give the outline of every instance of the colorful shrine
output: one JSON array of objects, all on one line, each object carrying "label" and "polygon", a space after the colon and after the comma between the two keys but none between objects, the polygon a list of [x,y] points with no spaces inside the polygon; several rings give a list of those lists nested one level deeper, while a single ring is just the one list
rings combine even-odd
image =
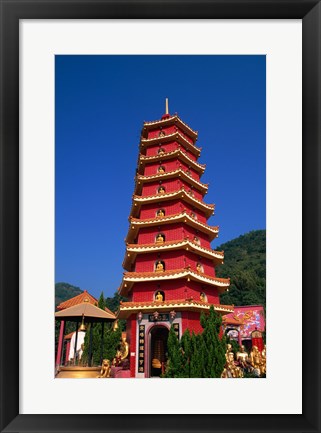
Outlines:
[{"label": "colorful shrine", "polygon": [[219,294],[229,289],[229,279],[216,278],[215,267],[223,263],[224,253],[211,249],[211,243],[218,235],[219,228],[208,224],[208,220],[214,213],[214,205],[205,203],[204,198],[209,186],[200,180],[206,166],[197,162],[202,150],[196,144],[198,134],[177,116],[168,114],[168,104],[166,100],[166,112],[160,120],[144,123],[139,146],[139,156],[132,205],[129,218],[129,228],[126,240],[126,253],[123,264],[125,270],[119,292],[129,300],[121,303],[118,318],[127,320],[127,340],[130,346],[129,352],[131,377],[156,377],[163,374],[167,358],[167,342],[169,330],[172,324],[179,339],[186,329],[198,333],[202,331],[200,324],[200,314],[209,310],[211,304],[220,315],[234,313],[234,306],[220,304]]}]

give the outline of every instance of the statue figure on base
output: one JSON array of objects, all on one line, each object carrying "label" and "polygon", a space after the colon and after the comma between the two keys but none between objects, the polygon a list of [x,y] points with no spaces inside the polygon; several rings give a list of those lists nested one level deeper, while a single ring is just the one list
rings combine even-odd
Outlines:
[{"label": "statue figure on base", "polygon": [[162,234],[158,234],[156,239],[156,243],[162,243],[164,242],[164,238]]},{"label": "statue figure on base", "polygon": [[110,373],[111,369],[110,362],[108,359],[104,359],[102,363],[100,374],[97,378],[108,378],[110,377]]},{"label": "statue figure on base", "polygon": [[243,345],[240,346],[240,350],[236,355],[236,360],[239,364],[243,370],[248,371],[252,371],[252,367],[249,361],[249,357],[247,352],[245,350],[245,346]]},{"label": "statue figure on base", "polygon": [[156,272],[164,272],[164,267],[161,261],[158,261],[156,267]]},{"label": "statue figure on base", "polygon": [[119,345],[119,347],[116,353],[116,355],[112,362],[112,365],[115,366],[119,366],[122,362],[122,361],[128,357],[129,351],[129,345],[127,341],[126,340],[126,336],[124,336],[121,341]]},{"label": "statue figure on base", "polygon": [[155,297],[155,300],[158,302],[162,302],[163,300],[163,295],[159,292],[158,292]]},{"label": "statue figure on base", "polygon": [[234,359],[234,353],[231,351],[226,351],[227,361],[225,367],[222,373],[221,378],[242,378],[243,376],[243,372],[241,368],[237,366],[236,365]]},{"label": "statue figure on base", "polygon": [[263,363],[261,354],[259,351],[257,346],[253,346],[250,355],[250,363],[253,368],[253,371],[256,376],[260,377],[263,372],[263,367],[264,363]]},{"label": "statue figure on base", "polygon": [[264,348],[261,353],[262,363],[262,365],[261,370],[262,374],[266,374],[266,345],[264,345]]}]

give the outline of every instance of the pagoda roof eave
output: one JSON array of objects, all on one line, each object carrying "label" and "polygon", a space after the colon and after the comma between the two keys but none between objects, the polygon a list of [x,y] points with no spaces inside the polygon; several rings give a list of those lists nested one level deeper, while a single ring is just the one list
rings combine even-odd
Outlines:
[{"label": "pagoda roof eave", "polygon": [[150,203],[166,201],[179,198],[196,207],[201,211],[204,212],[204,216],[208,218],[214,214],[215,204],[207,204],[197,199],[189,194],[184,188],[180,188],[182,189],[176,191],[162,194],[157,194],[150,196],[145,196],[133,195],[133,204],[131,209],[130,216],[134,216],[138,214],[141,205],[144,204],[150,204]]},{"label": "pagoda roof eave", "polygon": [[160,126],[164,126],[177,123],[181,126],[181,129],[188,133],[186,134],[188,135],[192,135],[191,139],[192,138],[196,139],[198,135],[198,132],[189,127],[186,123],[182,121],[178,115],[174,115],[169,117],[165,119],[155,120],[157,121],[144,122],[144,126],[143,128],[148,130],[151,129],[155,129],[155,127]]},{"label": "pagoda roof eave", "polygon": [[128,233],[125,242],[130,243],[136,237],[139,227],[150,226],[164,225],[164,224],[180,222],[186,223],[187,225],[191,226],[208,235],[210,242],[217,237],[219,232],[219,226],[210,226],[197,220],[196,220],[184,211],[181,213],[163,217],[157,217],[150,219],[146,219],[144,220],[136,218],[130,217],[130,225]]},{"label": "pagoda roof eave", "polygon": [[143,167],[145,163],[152,162],[160,160],[165,160],[170,159],[177,156],[180,160],[182,160],[191,166],[198,172],[201,174],[203,174],[206,168],[206,164],[200,164],[197,162],[191,159],[182,149],[178,148],[173,151],[167,152],[160,155],[159,154],[150,156],[147,156],[140,154],[139,159],[140,159],[140,163],[138,169],[139,171],[142,165]]},{"label": "pagoda roof eave", "polygon": [[182,240],[165,242],[161,243],[143,244],[128,244],[126,250],[127,254],[123,262],[123,268],[128,269],[130,265],[135,259],[137,254],[142,253],[146,253],[162,251],[175,250],[183,249],[192,251],[197,252],[197,254],[207,258],[214,261],[214,266],[216,266],[223,263],[224,257],[224,252],[215,251],[211,249],[205,248],[190,240],[187,238]]},{"label": "pagoda roof eave", "polygon": [[121,302],[117,316],[118,319],[126,319],[132,314],[140,312],[145,313],[151,313],[155,311],[168,312],[174,310],[178,311],[182,310],[186,311],[196,311],[200,312],[204,311],[208,311],[212,305],[216,311],[222,315],[228,314],[234,312],[234,306],[228,305],[213,304],[192,299],[184,299],[180,300],[172,300],[161,302],[154,301],[150,302]]},{"label": "pagoda roof eave", "polygon": [[188,148],[196,157],[200,157],[201,149],[196,146],[192,143],[191,143],[184,137],[178,132],[174,132],[174,133],[167,135],[159,137],[155,137],[148,139],[141,138],[140,144],[141,148],[145,148],[151,145],[162,143],[162,144],[168,142],[175,141],[177,142],[183,146],[188,147]]},{"label": "pagoda roof eave", "polygon": [[138,175],[136,179],[136,193],[140,193],[142,189],[142,184],[146,182],[150,182],[170,178],[176,178],[174,177],[182,178],[188,182],[189,182],[204,194],[208,189],[208,185],[198,181],[189,175],[184,171],[180,167],[179,169],[163,173],[159,173],[152,175],[146,176]]},{"label": "pagoda roof eave", "polygon": [[120,294],[126,296],[130,290],[133,284],[137,282],[154,281],[158,281],[178,279],[185,278],[189,281],[190,279],[216,287],[220,293],[221,293],[227,290],[230,284],[230,279],[218,278],[212,277],[208,275],[194,271],[187,267],[187,268],[171,270],[162,272],[143,272],[139,273],[135,272],[125,272],[123,278],[122,283],[119,289]]}]

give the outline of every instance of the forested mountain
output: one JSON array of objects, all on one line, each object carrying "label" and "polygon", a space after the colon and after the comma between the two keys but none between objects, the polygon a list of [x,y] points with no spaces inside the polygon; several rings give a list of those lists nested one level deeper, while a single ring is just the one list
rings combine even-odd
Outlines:
[{"label": "forested mountain", "polygon": [[229,291],[222,294],[220,298],[221,303],[230,305],[233,304],[237,306],[246,305],[265,305],[266,287],[266,230],[256,230],[248,233],[221,245],[215,249],[224,251],[224,264],[216,268],[216,275],[219,277],[231,277],[231,285]]},{"label": "forested mountain", "polygon": [[82,293],[84,291],[80,289],[80,288],[64,282],[60,282],[55,284],[55,306],[59,305],[60,303],[65,301]]}]

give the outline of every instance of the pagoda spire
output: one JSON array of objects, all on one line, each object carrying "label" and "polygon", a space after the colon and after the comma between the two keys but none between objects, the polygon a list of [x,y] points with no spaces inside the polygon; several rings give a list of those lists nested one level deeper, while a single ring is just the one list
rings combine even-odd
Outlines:
[{"label": "pagoda spire", "polygon": [[168,102],[168,98],[165,98],[165,113],[162,117],[161,119],[163,120],[165,119],[169,119],[171,117],[169,113]]}]

